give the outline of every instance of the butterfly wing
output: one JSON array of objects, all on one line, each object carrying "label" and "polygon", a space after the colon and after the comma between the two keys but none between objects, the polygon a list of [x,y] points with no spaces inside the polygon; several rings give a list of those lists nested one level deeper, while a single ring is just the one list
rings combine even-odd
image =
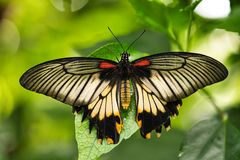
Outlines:
[{"label": "butterfly wing", "polygon": [[171,52],[169,53],[163,53],[141,58],[132,62],[132,66],[134,74],[133,78],[132,78],[134,86],[137,109],[137,113],[136,120],[140,128],[142,136],[146,138],[150,138],[150,133],[152,130],[156,130],[158,136],[160,136],[162,125],[168,129],[170,126],[170,116],[178,115],[178,109],[182,104],[181,99],[186,97],[197,91],[199,89],[211,84],[224,80],[227,76],[228,72],[224,65],[212,58],[204,55],[192,53],[178,52]]},{"label": "butterfly wing", "polygon": [[134,77],[133,80],[133,88],[134,88],[137,111],[136,119],[137,123],[140,128],[140,132],[143,137],[149,139],[151,136],[150,132],[154,129],[157,133],[158,138],[161,135],[162,125],[168,130],[170,129],[170,116],[177,115],[178,115],[178,109],[181,105],[182,104],[181,100],[179,100],[172,102],[167,102],[157,97],[154,92],[151,91],[145,84],[141,83],[138,77]]},{"label": "butterfly wing", "polygon": [[122,120],[120,114],[120,90],[119,92],[120,85],[120,81],[117,79],[113,78],[113,80],[103,91],[96,99],[85,108],[84,113],[86,111],[90,118],[90,122],[89,124],[90,132],[92,128],[94,125],[97,129],[97,134],[98,142],[101,143],[103,138],[106,138],[108,144],[114,144],[118,143],[119,139],[119,136],[123,125],[122,124]]},{"label": "butterfly wing", "polygon": [[90,119],[90,129],[94,126],[97,130],[99,139],[109,138],[108,142],[117,143],[119,138],[119,134],[121,130],[121,124],[122,124],[117,100],[118,92],[117,93],[118,84],[116,80],[114,80],[114,73],[117,63],[113,61],[95,58],[90,58],[74,57],[72,58],[66,58],[49,61],[38,65],[30,69],[25,73],[24,73],[20,79],[20,84],[26,89],[49,96],[62,102],[74,106],[74,111],[80,111],[83,107],[84,111],[83,120],[88,116]]}]

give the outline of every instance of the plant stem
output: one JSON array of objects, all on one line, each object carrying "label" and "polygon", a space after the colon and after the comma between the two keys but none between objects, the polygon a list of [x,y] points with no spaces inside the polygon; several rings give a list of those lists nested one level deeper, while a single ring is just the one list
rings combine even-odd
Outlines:
[{"label": "plant stem", "polygon": [[168,34],[171,40],[172,41],[177,45],[180,51],[181,51],[185,50],[183,48],[177,39],[177,36],[175,32],[172,32],[172,34],[170,33]]},{"label": "plant stem", "polygon": [[190,38],[192,25],[193,18],[193,14],[192,10],[189,14],[189,23],[187,33],[187,40],[186,47],[186,51],[189,51],[189,48],[190,44],[189,46],[190,42]]}]

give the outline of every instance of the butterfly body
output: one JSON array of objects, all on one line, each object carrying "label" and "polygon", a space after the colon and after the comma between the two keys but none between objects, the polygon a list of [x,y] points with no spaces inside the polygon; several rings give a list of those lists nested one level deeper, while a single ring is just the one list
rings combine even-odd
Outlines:
[{"label": "butterfly body", "polygon": [[200,89],[208,85],[224,80],[227,76],[228,72],[224,65],[212,58],[201,54],[182,52],[168,52],[145,57],[129,62],[129,53],[123,52],[119,62],[98,58],[75,57],[54,60],[42,63],[28,70],[20,79],[20,83],[25,88],[49,96],[72,106],[75,112],[79,112],[83,109],[83,120],[89,118],[89,126],[90,132],[94,127],[97,131],[97,137],[100,144],[105,137],[108,144],[118,143],[120,134],[123,127],[121,109],[128,109],[130,104],[131,96],[131,85],[135,99],[136,109],[136,122],[140,128],[140,132],[143,137],[149,139],[153,130],[155,130],[159,138],[163,126],[168,131],[170,127],[170,117],[178,115],[178,110],[182,103],[181,99],[185,98]]},{"label": "butterfly body", "polygon": [[[112,75],[102,76],[101,77],[113,79],[115,79],[118,81],[120,81],[120,103],[122,108],[127,110],[130,104],[131,95],[130,94],[130,81],[134,76],[135,73],[136,75],[136,71],[133,69],[135,68],[131,62],[129,62],[129,53],[125,52],[124,51],[121,55],[121,59],[118,64],[114,65],[110,63],[108,64],[105,62],[100,63],[100,68],[103,67],[101,68],[112,70],[108,72],[113,74]],[[104,64],[104,68],[103,66],[102,64]]]}]

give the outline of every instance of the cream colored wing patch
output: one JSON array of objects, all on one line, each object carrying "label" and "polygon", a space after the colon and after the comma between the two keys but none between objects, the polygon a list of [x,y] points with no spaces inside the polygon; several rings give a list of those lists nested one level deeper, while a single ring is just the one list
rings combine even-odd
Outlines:
[{"label": "cream colored wing patch", "polygon": [[90,120],[90,127],[88,128],[92,129],[94,126],[97,130],[97,137],[99,142],[102,142],[103,139],[106,138],[108,144],[116,143],[119,141],[119,137],[122,127],[122,122],[120,114],[120,107],[118,85],[120,85],[120,83],[116,83],[114,84],[110,84],[103,90],[101,94],[86,107],[88,111],[88,115]]},{"label": "cream colored wing patch", "polygon": [[147,85],[146,85],[137,79],[134,79],[134,82],[135,98],[137,108],[136,121],[138,125],[140,128],[141,135],[145,138],[149,139],[151,136],[151,131],[154,130],[157,132],[157,136],[159,137],[161,133],[162,127],[163,125],[168,131],[170,128],[170,116],[173,116],[178,114],[178,109],[181,105],[181,100],[176,101],[172,102],[166,102],[158,98],[155,94],[155,93],[150,90]]}]

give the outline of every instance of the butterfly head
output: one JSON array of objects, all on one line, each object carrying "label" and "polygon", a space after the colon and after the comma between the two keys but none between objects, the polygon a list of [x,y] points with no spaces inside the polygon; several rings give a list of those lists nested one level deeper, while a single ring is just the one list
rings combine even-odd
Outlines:
[{"label": "butterfly head", "polygon": [[129,58],[130,54],[128,52],[124,51],[121,55],[121,61],[129,61]]}]

